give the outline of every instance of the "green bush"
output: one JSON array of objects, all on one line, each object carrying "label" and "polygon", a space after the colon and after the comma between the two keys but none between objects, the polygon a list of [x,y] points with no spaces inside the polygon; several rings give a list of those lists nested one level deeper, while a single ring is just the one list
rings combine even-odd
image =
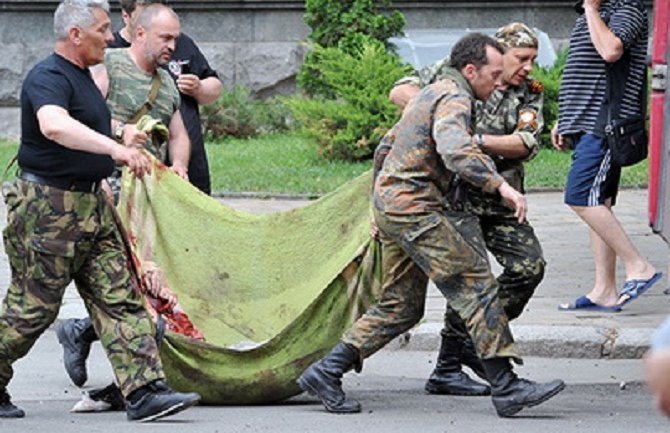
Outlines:
[{"label": "green bush", "polygon": [[558,53],[558,57],[555,63],[550,67],[543,67],[536,65],[533,70],[532,77],[544,84],[544,98],[543,115],[545,124],[542,142],[544,146],[551,147],[551,143],[549,137],[551,129],[558,119],[558,97],[561,80],[567,57],[567,50]]},{"label": "green bush", "polygon": [[338,96],[335,100],[322,97],[309,98],[299,97],[285,99],[292,112],[295,119],[319,144],[321,153],[327,158],[357,160],[371,156],[383,135],[398,118],[398,109],[388,101],[388,93],[397,79],[409,74],[412,68],[402,65],[397,56],[386,51],[384,44],[373,39],[368,39],[351,53],[347,53],[336,47],[326,48],[315,45],[314,52],[319,59],[319,69],[325,86]]},{"label": "green bush", "polygon": [[286,130],[288,126],[290,111],[279,99],[275,98],[264,100],[258,100],[253,98],[250,91],[242,86],[236,85],[230,90],[224,90],[218,100],[213,105],[201,107],[202,120],[204,131],[207,137],[211,139],[217,139],[229,136],[244,138],[255,136],[261,133]]},{"label": "green bush", "polygon": [[306,0],[305,5],[306,10],[305,17],[305,22],[312,30],[308,38],[315,43],[324,47],[333,47],[338,45],[341,39],[349,37],[353,34],[364,34],[383,42],[391,37],[400,35],[405,24],[404,16],[400,12],[395,11],[388,15],[377,14],[377,5],[386,6],[390,4],[390,0],[375,1],[371,0]]},{"label": "green bush", "polygon": [[[362,47],[370,38],[384,43],[387,49],[391,49],[387,41],[391,37],[401,35],[405,22],[404,16],[398,10],[386,15],[377,13],[377,5],[390,5],[390,0],[375,1],[371,0],[308,0],[304,3],[306,8],[305,21],[313,31],[307,36],[314,44],[325,48],[338,47],[348,54],[354,54],[360,51]],[[318,95],[333,99],[337,94],[325,85],[320,72],[320,60],[318,52],[312,51],[306,55],[303,66],[297,77],[298,86],[309,95]]]}]

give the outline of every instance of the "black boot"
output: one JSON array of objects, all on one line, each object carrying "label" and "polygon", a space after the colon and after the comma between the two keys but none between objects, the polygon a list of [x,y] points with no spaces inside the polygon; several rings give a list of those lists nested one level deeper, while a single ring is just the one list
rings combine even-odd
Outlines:
[{"label": "black boot", "polygon": [[91,344],[98,339],[90,319],[86,318],[84,319],[70,319],[63,321],[57,326],[56,331],[59,343],[63,346],[64,353],[63,358],[65,369],[74,384],[79,387],[83,386],[87,380],[86,361],[90,352]]},{"label": "black boot", "polygon": [[24,411],[11,403],[11,399],[5,388],[0,388],[0,418],[21,418],[25,416]]},{"label": "black boot", "polygon": [[132,392],[128,397],[127,408],[126,407],[128,420],[145,422],[152,421],[175,414],[197,404],[200,399],[200,395],[196,393],[183,393],[175,392],[162,381],[158,380],[144,386]]},{"label": "black boot", "polygon": [[434,370],[425,385],[425,390],[432,394],[458,395],[467,396],[478,396],[489,395],[491,391],[489,386],[472,380],[467,374],[462,371],[461,366],[463,350],[463,339],[455,337],[443,337],[436,365]]},{"label": "black boot", "polygon": [[531,407],[542,403],[556,395],[565,388],[565,383],[561,380],[556,380],[545,383],[538,383],[523,379],[519,379],[513,371],[510,362],[508,358],[495,358],[482,361],[488,375],[491,386],[493,404],[497,412],[500,417],[510,417],[517,413],[525,407]]},{"label": "black boot", "polygon": [[342,389],[341,379],[344,373],[350,370],[358,363],[359,357],[357,350],[343,343],[339,343],[327,356],[308,367],[302,375],[296,380],[302,390],[319,397],[327,411],[334,413],[356,413],[361,411],[360,403],[352,399],[347,399]]},{"label": "black boot", "polygon": [[463,340],[461,356],[461,363],[466,366],[470,368],[477,376],[484,380],[488,380],[482,362],[477,353],[472,340],[469,336]]}]

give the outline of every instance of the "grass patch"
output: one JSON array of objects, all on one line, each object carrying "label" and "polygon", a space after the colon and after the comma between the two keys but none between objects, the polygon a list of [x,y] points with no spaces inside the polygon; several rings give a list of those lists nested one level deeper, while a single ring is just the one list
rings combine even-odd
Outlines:
[{"label": "grass patch", "polygon": [[371,168],[371,161],[361,162],[327,161],[318,156],[318,148],[314,141],[297,134],[270,134],[252,139],[228,139],[218,142],[207,143],[207,150],[212,180],[212,190],[224,192],[260,192],[302,194],[322,194],[333,190],[347,181],[356,177]]},{"label": "grass patch", "polygon": [[[209,159],[213,190],[224,192],[259,192],[318,195],[331,191],[371,168],[371,161],[353,163],[340,161],[327,161],[319,157],[317,145],[311,140],[295,133],[271,134],[252,139],[228,139],[218,142],[210,142],[206,144]],[[565,186],[567,174],[570,164],[571,152],[559,152],[552,149],[543,148],[535,159],[526,164],[526,189],[554,188],[561,189]],[[623,169],[621,187],[646,187],[648,183],[648,163],[646,159],[637,165]],[[0,139],[0,173],[4,173],[6,165],[17,152],[18,143]],[[12,177],[15,171],[11,170],[8,177]]]},{"label": "grass patch", "polygon": [[[12,158],[17,154],[18,148],[18,143],[16,142],[5,140],[0,139],[0,178],[4,173],[7,165]],[[14,178],[15,169],[19,166],[15,163],[11,170],[8,173],[7,178]]]},{"label": "grass patch", "polygon": [[[556,188],[562,189],[565,185],[571,160],[572,152],[561,152],[551,149],[543,148],[535,158],[526,164],[526,175],[525,184],[527,189]],[[646,160],[632,167],[627,167],[622,170],[621,187],[641,187],[646,188],[648,184],[648,162]]]}]

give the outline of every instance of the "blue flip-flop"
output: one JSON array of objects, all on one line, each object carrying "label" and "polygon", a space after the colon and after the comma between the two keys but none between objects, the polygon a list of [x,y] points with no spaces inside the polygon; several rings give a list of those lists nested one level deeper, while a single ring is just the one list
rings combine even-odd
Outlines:
[{"label": "blue flip-flop", "polygon": [[620,306],[624,306],[636,299],[643,294],[653,286],[656,282],[660,280],[663,274],[662,272],[656,272],[652,277],[646,280],[642,279],[635,279],[626,281],[623,286],[622,290],[619,296],[620,297],[624,295],[630,296],[627,300],[619,304]]},{"label": "blue flip-flop", "polygon": [[617,305],[611,306],[605,306],[599,305],[595,303],[585,296],[581,296],[574,301],[574,303],[570,304],[559,305],[558,309],[562,311],[592,311],[609,312],[613,313],[621,311],[621,306]]}]

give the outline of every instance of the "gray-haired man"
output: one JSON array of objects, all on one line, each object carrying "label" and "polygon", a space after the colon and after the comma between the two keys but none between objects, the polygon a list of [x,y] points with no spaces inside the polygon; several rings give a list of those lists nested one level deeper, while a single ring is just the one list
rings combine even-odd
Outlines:
[{"label": "gray-haired man", "polygon": [[7,208],[7,225],[3,233],[12,276],[0,316],[0,417],[13,418],[24,417],[24,412],[11,403],[6,388],[13,374],[12,363],[26,355],[37,339],[56,318],[66,286],[73,280],[91,315],[127,404],[127,419],[147,421],[176,413],[199,402],[199,395],[176,393],[167,387],[153,334],[154,330],[141,296],[129,274],[120,235],[99,182],[113,171],[114,161],[125,165],[139,178],[150,169],[150,162],[137,148],[124,146],[111,139],[111,117],[103,98],[92,79],[88,67],[102,62],[106,45],[111,38],[108,2],[99,0],[66,0],[59,5],[54,15],[54,29],[57,40],[53,54],[35,66],[25,79],[21,93],[22,133],[18,162],[21,172],[16,182],[4,191]]}]

